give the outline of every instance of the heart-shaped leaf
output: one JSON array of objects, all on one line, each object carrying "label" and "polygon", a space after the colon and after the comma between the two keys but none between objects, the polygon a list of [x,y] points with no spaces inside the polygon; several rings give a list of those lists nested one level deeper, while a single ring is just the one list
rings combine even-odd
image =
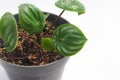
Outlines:
[{"label": "heart-shaped leaf", "polygon": [[53,36],[53,44],[56,50],[60,55],[65,56],[70,56],[76,54],[80,49],[81,51],[81,49],[85,43],[87,39],[86,38],[80,29],[75,26],[71,24],[63,24],[59,26],[58,26],[56,30],[54,31]]},{"label": "heart-shaped leaf", "polygon": [[33,34],[41,32],[43,30],[45,23],[45,19],[46,17],[43,12],[36,7],[31,4],[26,4],[28,3],[24,4],[21,4],[19,7],[19,18],[21,26],[25,31],[31,34]]},{"label": "heart-shaped leaf", "polygon": [[0,23],[0,34],[3,41],[5,42],[7,51],[9,52],[13,51],[16,47],[18,39],[18,34],[16,21],[14,17],[11,13],[7,12],[2,16]]},{"label": "heart-shaped leaf", "polygon": [[58,0],[55,4],[56,6],[65,10],[73,11],[78,12],[78,15],[85,13],[85,8],[83,4],[76,0]]}]

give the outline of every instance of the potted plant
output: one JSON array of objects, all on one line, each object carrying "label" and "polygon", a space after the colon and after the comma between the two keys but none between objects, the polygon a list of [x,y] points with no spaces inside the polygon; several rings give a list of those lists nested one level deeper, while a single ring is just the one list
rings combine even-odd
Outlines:
[{"label": "potted plant", "polygon": [[61,17],[61,16],[65,10],[73,11],[78,12],[78,15],[83,14],[85,11],[83,4],[76,0],[59,0],[54,4],[58,7],[63,9],[59,16],[49,13],[43,12],[38,8],[33,5],[28,3],[22,4],[19,7],[19,13],[15,15],[13,15],[9,12],[7,12],[1,17],[0,24],[0,58],[1,64],[4,68],[9,77],[10,80],[60,80],[64,67],[70,56],[74,55],[79,51],[81,50],[87,40],[86,38],[80,29],[76,26],[70,23]]}]

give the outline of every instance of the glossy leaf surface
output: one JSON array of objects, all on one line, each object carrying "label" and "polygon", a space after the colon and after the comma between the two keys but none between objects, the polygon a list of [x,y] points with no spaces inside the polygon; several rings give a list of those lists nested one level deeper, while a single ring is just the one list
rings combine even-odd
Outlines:
[{"label": "glossy leaf surface", "polygon": [[17,43],[18,39],[18,34],[16,21],[14,17],[11,13],[8,12],[4,14],[1,19],[0,24],[0,32],[2,40],[5,42],[7,51],[11,52],[12,51],[16,48]]},{"label": "glossy leaf surface", "polygon": [[41,44],[43,48],[49,51],[50,51],[54,50],[53,43],[52,44],[52,39],[50,38],[43,38]]},{"label": "glossy leaf surface", "polygon": [[85,8],[83,4],[76,0],[58,0],[55,4],[56,6],[65,10],[78,12],[78,15],[85,13]]},{"label": "glossy leaf surface", "polygon": [[59,26],[58,26],[54,33],[53,34],[53,44],[56,50],[60,55],[65,56],[70,56],[76,54],[80,49],[81,51],[81,49],[85,43],[87,39],[86,38],[79,28],[78,28],[75,26],[71,24],[63,24]]},{"label": "glossy leaf surface", "polygon": [[19,7],[19,18],[21,26],[25,31],[31,34],[33,34],[41,32],[43,30],[45,23],[45,19],[46,17],[43,12],[40,11],[42,10],[40,10],[36,7],[31,4],[21,4]]}]

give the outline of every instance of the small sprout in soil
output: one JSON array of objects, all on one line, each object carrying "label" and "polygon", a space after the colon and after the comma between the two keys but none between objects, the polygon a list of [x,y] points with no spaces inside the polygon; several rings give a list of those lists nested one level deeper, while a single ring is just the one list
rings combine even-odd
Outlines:
[{"label": "small sprout in soil", "polygon": [[41,44],[41,46],[45,49],[49,51],[53,51],[54,49],[52,41],[52,38],[43,38]]}]

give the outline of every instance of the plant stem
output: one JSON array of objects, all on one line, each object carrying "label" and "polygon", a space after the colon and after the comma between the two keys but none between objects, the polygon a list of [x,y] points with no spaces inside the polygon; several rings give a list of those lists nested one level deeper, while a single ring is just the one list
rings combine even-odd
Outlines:
[{"label": "plant stem", "polygon": [[40,45],[41,41],[41,37],[39,33],[37,35],[36,33],[37,41]]},{"label": "plant stem", "polygon": [[52,23],[52,24],[49,28],[43,35],[43,36],[47,34],[54,25],[57,20],[59,20],[59,19],[61,16],[65,11],[64,9],[59,15],[59,16],[55,18],[55,19]]},{"label": "plant stem", "polygon": [[53,27],[56,21],[59,20],[59,19],[64,12],[66,10],[63,10],[58,17],[54,20],[52,25],[49,29]]}]

